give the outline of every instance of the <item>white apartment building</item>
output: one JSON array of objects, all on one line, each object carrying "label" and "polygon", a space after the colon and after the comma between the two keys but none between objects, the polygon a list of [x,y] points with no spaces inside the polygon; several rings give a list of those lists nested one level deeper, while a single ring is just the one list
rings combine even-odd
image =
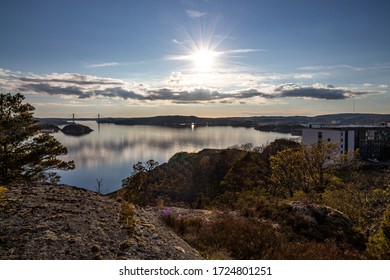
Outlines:
[{"label": "white apartment building", "polygon": [[355,150],[355,131],[353,130],[344,129],[324,128],[308,128],[302,130],[302,143],[309,146],[320,141],[330,142],[334,143],[338,146],[340,155]]},{"label": "white apartment building", "polygon": [[325,141],[337,144],[339,149],[340,155],[352,151],[359,150],[359,155],[361,159],[374,159],[384,161],[390,161],[390,127],[384,125],[382,126],[349,126],[311,127],[302,129],[302,143],[306,145],[311,145],[319,141]]}]

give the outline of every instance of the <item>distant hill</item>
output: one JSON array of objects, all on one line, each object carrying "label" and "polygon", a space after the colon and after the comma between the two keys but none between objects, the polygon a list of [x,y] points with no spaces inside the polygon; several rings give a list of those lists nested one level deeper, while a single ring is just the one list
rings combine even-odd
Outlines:
[{"label": "distant hill", "polygon": [[[254,128],[258,130],[286,133],[292,133],[294,130],[302,128],[302,125],[309,124],[317,124],[328,125],[332,124],[345,125],[380,125],[383,123],[390,123],[390,114],[364,114],[344,113],[342,114],[337,114],[321,115],[312,117],[304,116],[261,116],[239,117],[208,118],[193,116],[186,116],[176,115],[145,117],[123,118],[78,118],[77,121],[96,121],[99,123],[110,123],[118,125],[140,125],[161,126],[179,128],[187,128],[193,125],[196,127],[213,126],[222,126],[243,127]],[[71,118],[37,118],[38,122],[42,124],[52,124],[59,125],[68,124]]]},{"label": "distant hill", "polygon": [[[147,117],[117,118],[108,117],[106,118],[78,118],[77,121],[89,121],[94,120],[100,123],[112,123],[120,125],[152,125],[159,126],[182,127],[187,127],[193,124],[197,126],[230,126],[251,127],[255,127],[259,125],[276,124],[331,124],[333,121],[343,125],[353,124],[370,125],[379,125],[383,122],[390,122],[390,114],[365,114],[344,113],[340,114],[336,114],[322,115],[310,117],[306,116],[262,116],[240,117],[205,118],[203,117],[174,115]],[[67,124],[70,118],[37,118],[38,122],[44,124]]]},{"label": "distant hill", "polygon": [[335,123],[343,125],[361,124],[362,125],[379,125],[383,122],[390,122],[390,114],[333,114],[329,115],[323,115],[311,117],[303,116],[264,116],[242,117],[209,118],[204,118],[193,116],[161,116],[137,118],[103,118],[98,121],[101,123],[113,123],[119,125],[151,125],[177,127],[187,127],[193,124],[196,126],[229,126],[250,127],[254,127],[273,124],[283,125],[290,124],[298,125],[299,124],[328,124]]}]

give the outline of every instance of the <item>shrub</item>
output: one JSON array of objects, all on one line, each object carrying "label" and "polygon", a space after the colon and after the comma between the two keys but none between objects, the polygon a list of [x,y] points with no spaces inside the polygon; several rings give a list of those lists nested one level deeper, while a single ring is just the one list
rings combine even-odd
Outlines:
[{"label": "shrub", "polygon": [[119,218],[119,220],[123,227],[124,228],[131,233],[133,230],[135,225],[134,214],[134,207],[132,204],[122,200],[120,203],[121,204],[121,208]]},{"label": "shrub", "polygon": [[208,246],[208,251],[213,251],[226,250],[232,259],[270,259],[275,258],[276,254],[280,249],[281,242],[279,237],[270,225],[257,220],[244,218],[237,218],[230,215],[226,215],[214,223],[208,224],[201,228],[198,241],[204,246]]},{"label": "shrub", "polygon": [[390,206],[388,206],[385,213],[384,214],[382,222],[379,231],[375,236],[371,237],[369,241],[368,254],[370,258],[380,259],[384,259],[389,260],[390,258]]},{"label": "shrub", "polygon": [[5,195],[4,194],[8,189],[6,187],[2,186],[0,186],[0,207],[6,207],[7,204],[6,203]]}]

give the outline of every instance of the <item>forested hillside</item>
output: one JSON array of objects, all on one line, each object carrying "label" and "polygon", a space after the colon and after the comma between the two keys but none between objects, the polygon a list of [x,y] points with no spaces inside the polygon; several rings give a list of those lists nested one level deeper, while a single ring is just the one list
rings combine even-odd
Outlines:
[{"label": "forested hillside", "polygon": [[[385,258],[390,238],[383,234],[383,218],[390,201],[390,187],[389,174],[385,171],[362,165],[356,160],[351,160],[352,155],[337,157],[331,144],[321,143],[310,148],[286,139],[279,139],[267,146],[255,147],[249,144],[222,150],[204,150],[198,153],[177,153],[166,163],[159,166],[153,161],[137,164],[133,175],[123,181],[123,188],[112,196],[144,206],[156,206],[165,209],[163,220],[207,258],[256,259],[260,258],[281,259],[350,259]],[[205,209],[215,214],[205,217],[171,211],[172,207]]]}]

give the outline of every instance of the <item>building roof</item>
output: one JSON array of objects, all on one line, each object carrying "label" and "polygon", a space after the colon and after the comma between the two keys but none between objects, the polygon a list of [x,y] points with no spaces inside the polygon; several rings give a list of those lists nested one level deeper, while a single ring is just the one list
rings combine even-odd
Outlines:
[{"label": "building roof", "polygon": [[322,126],[314,126],[310,127],[302,128],[302,130],[370,130],[368,129],[377,130],[390,130],[390,126],[382,126],[364,125],[326,125]]}]

